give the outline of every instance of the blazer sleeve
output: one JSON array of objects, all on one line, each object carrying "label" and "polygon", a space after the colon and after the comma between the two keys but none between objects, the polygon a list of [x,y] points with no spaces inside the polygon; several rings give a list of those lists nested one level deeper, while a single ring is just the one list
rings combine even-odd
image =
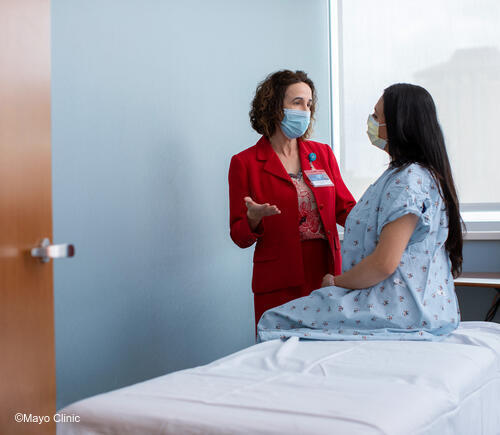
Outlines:
[{"label": "blazer sleeve", "polygon": [[254,233],[251,229],[247,217],[247,208],[243,199],[247,196],[251,196],[248,178],[247,168],[238,155],[234,155],[231,160],[228,177],[229,187],[230,228],[230,234],[231,238],[235,244],[242,248],[247,248],[254,244],[257,239],[263,235],[264,229],[262,220]]},{"label": "blazer sleeve", "polygon": [[346,219],[352,208],[356,205],[356,201],[344,183],[340,173],[340,170],[334,154],[331,148],[327,144],[329,162],[333,175],[336,188],[335,190],[336,194],[335,203],[336,221],[339,225],[344,226]]}]

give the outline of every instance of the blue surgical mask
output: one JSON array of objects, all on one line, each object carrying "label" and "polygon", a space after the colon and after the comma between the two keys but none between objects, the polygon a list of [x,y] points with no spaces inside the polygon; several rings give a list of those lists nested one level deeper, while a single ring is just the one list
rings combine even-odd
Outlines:
[{"label": "blue surgical mask", "polygon": [[379,126],[384,126],[387,124],[381,124],[377,122],[371,114],[370,114],[367,121],[367,127],[368,125],[367,132],[368,136],[372,144],[381,149],[384,150],[388,141],[379,137]]},{"label": "blue surgical mask", "polygon": [[309,126],[310,122],[310,111],[305,111],[292,109],[288,109],[284,108],[284,117],[281,123],[281,128],[284,134],[290,139],[294,139],[302,136],[306,131]]}]

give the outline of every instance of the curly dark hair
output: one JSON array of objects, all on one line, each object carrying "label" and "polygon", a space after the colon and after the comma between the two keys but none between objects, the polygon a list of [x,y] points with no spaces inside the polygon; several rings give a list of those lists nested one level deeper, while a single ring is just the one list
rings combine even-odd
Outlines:
[{"label": "curly dark hair", "polygon": [[269,138],[275,133],[276,126],[280,124],[284,116],[283,105],[286,90],[290,85],[301,82],[305,83],[311,88],[312,94],[312,103],[310,108],[311,114],[311,122],[308,128],[301,138],[303,139],[308,138],[312,131],[314,116],[317,100],[315,88],[312,81],[305,72],[298,70],[294,72],[290,70],[281,70],[268,75],[257,87],[255,96],[253,100],[249,114],[252,127],[259,133]]}]

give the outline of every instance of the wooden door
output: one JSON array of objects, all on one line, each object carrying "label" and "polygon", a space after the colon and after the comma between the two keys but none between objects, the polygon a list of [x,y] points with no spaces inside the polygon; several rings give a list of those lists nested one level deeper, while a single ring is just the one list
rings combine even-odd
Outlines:
[{"label": "wooden door", "polygon": [[[45,237],[52,239],[51,188],[50,69],[50,0],[0,0],[0,306],[0,434],[56,433],[53,418],[55,411],[55,376],[53,282],[52,262],[42,263],[30,256],[30,250]],[[16,413],[32,416],[49,416],[51,422],[15,422]]]}]

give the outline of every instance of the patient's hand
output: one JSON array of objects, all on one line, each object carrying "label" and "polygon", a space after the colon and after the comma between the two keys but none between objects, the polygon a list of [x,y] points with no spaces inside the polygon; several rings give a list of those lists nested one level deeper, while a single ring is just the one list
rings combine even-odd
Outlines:
[{"label": "patient's hand", "polygon": [[321,287],[334,286],[335,284],[334,280],[334,276],[330,274],[326,274],[323,278],[322,282]]}]

